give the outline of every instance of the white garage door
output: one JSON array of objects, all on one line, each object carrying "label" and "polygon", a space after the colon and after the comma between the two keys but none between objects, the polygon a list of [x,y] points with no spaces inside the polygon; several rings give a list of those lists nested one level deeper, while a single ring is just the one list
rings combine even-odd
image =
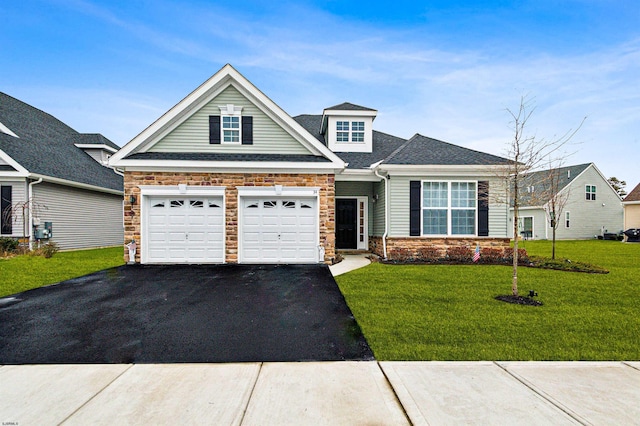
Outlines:
[{"label": "white garage door", "polygon": [[146,263],[219,263],[224,262],[224,213],[222,197],[182,197],[178,196],[166,197],[153,196],[147,198],[147,250]]},{"label": "white garage door", "polygon": [[248,263],[318,263],[318,218],[317,199],[313,198],[261,197],[241,197],[241,204],[242,208],[241,235],[241,262]]}]

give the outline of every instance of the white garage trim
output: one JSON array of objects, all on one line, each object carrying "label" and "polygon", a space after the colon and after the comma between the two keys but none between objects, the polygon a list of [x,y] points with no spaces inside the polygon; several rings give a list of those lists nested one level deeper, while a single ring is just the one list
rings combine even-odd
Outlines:
[{"label": "white garage trim", "polygon": [[[319,242],[320,219],[319,214],[320,210],[319,187],[285,187],[277,185],[268,187],[238,187],[238,263],[315,263],[324,261],[324,251]],[[287,202],[297,214],[298,230],[303,226],[301,220],[312,217],[301,215],[304,204],[305,211],[310,205],[313,209],[313,241],[305,243],[301,241],[304,234],[294,232],[297,244],[301,244],[298,252],[303,255],[295,259],[285,255],[285,247],[290,250],[291,246],[284,245],[278,241],[276,254],[270,257],[265,256],[263,244],[257,250],[261,253],[252,257],[247,254],[247,250],[257,249],[245,241],[246,233],[250,226],[256,227],[256,223],[250,224],[245,216],[248,203],[258,202],[256,215],[249,216],[250,220],[258,220],[261,225],[267,216],[262,216],[263,204],[275,201],[272,205],[274,213],[281,212]],[[282,226],[281,220],[286,216],[278,215],[278,225]],[[264,237],[261,233],[259,237],[261,242]],[[290,232],[282,234],[291,236]],[[278,240],[280,240],[280,235],[278,231]]]},{"label": "white garage trim", "polygon": [[226,248],[225,244],[226,238],[226,206],[225,187],[211,186],[189,186],[185,185],[167,186],[162,186],[155,185],[151,186],[139,186],[141,193],[140,207],[141,227],[140,241],[141,245],[141,263],[164,263],[151,259],[149,250],[150,248],[150,240],[149,233],[150,225],[149,221],[150,215],[150,211],[149,200],[165,197],[174,197],[191,198],[198,197],[210,199],[219,198],[222,218],[221,237],[221,256],[214,259],[207,259],[193,263],[224,263]]}]

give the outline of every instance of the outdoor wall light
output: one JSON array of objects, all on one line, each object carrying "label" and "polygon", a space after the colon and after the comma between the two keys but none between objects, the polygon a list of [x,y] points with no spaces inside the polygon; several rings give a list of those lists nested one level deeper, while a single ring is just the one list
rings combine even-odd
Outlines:
[{"label": "outdoor wall light", "polygon": [[132,194],[129,198],[129,203],[132,205],[134,205],[136,201],[136,197],[133,195]]}]

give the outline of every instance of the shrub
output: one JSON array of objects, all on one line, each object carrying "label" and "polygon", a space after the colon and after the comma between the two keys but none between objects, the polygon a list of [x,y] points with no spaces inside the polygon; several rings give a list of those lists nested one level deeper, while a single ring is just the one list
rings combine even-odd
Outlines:
[{"label": "shrub", "polygon": [[17,251],[18,247],[18,240],[11,238],[7,237],[3,237],[1,238],[0,239],[0,253],[13,253]]},{"label": "shrub", "polygon": [[[528,265],[530,262],[530,260],[528,255],[526,249],[518,249],[518,264],[524,265]],[[513,250],[511,249],[506,249],[505,252],[505,261],[509,263],[513,262]]]},{"label": "shrub", "polygon": [[496,264],[505,263],[505,251],[500,248],[493,248],[487,247],[489,248],[481,248],[481,254],[479,262],[486,264]]},{"label": "shrub", "polygon": [[391,253],[392,259],[393,260],[397,262],[410,262],[414,260],[414,253],[410,250],[406,248],[397,248]]},{"label": "shrub", "polygon": [[418,261],[429,262],[436,262],[442,259],[441,258],[440,251],[434,246],[425,246],[418,249],[416,257]]},{"label": "shrub", "polygon": [[446,252],[446,256],[449,261],[458,262],[462,262],[466,263],[468,262],[472,262],[473,256],[473,251],[471,248],[463,246],[453,246],[448,248]]},{"label": "shrub", "polygon": [[47,243],[41,244],[30,253],[31,255],[36,256],[41,256],[46,258],[50,258],[54,255],[59,251],[59,247],[56,243],[52,241],[48,241]]}]

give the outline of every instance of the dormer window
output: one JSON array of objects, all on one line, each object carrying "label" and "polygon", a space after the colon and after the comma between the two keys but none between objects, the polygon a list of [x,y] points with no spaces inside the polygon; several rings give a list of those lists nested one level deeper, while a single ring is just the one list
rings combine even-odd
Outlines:
[{"label": "dormer window", "polygon": [[356,142],[363,143],[365,140],[365,121],[336,121],[336,142]]},{"label": "dormer window", "polygon": [[323,113],[322,124],[320,131],[326,138],[329,149],[335,152],[373,152],[373,131],[372,127],[377,111],[372,109],[348,103],[344,103],[339,105],[325,109]]}]

